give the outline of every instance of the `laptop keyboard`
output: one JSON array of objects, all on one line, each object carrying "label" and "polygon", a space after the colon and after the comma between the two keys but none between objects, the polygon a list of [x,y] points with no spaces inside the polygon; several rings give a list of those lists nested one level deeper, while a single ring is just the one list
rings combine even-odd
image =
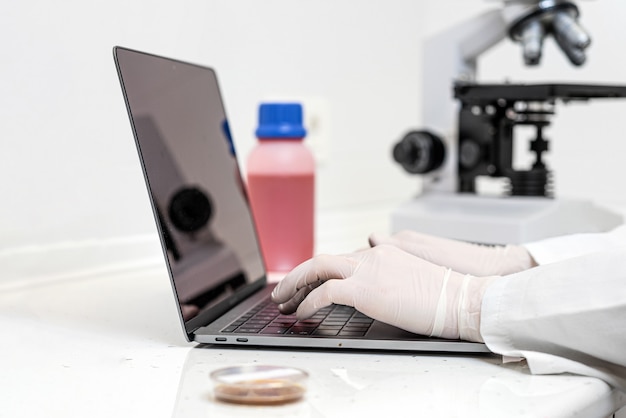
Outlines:
[{"label": "laptop keyboard", "polygon": [[236,334],[240,333],[271,334],[332,336],[353,337],[364,336],[373,322],[372,319],[351,307],[340,305],[332,305],[321,309],[313,317],[301,321],[297,320],[295,314],[289,315],[284,315],[280,313],[276,304],[272,302],[268,298],[254,307],[222,330],[222,332]]}]

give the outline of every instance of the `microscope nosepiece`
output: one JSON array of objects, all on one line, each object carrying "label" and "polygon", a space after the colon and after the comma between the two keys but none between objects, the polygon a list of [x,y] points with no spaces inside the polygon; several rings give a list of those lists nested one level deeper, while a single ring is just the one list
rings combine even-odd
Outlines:
[{"label": "microscope nosepiece", "polygon": [[538,65],[541,58],[544,38],[552,34],[558,45],[573,65],[581,66],[586,60],[585,49],[591,44],[591,37],[578,23],[579,10],[572,1],[558,0],[546,1],[538,3],[536,7],[530,9],[513,22],[509,30],[509,37],[522,45],[524,62],[529,66]]}]

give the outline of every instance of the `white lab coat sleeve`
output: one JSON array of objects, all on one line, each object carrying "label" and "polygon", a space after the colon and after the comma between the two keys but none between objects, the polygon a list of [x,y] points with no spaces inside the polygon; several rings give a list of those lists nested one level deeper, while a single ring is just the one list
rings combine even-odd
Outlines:
[{"label": "white lab coat sleeve", "polygon": [[486,291],[482,302],[481,317],[481,334],[489,349],[505,356],[526,358],[531,372],[535,374],[550,374],[569,373],[597,377],[616,387],[626,390],[626,246],[613,250],[584,256],[540,266],[495,280]]},{"label": "white lab coat sleeve", "polygon": [[601,233],[581,233],[545,239],[524,244],[523,245],[539,265],[555,262],[587,254],[609,250],[626,245],[626,225],[622,225],[610,231]]}]

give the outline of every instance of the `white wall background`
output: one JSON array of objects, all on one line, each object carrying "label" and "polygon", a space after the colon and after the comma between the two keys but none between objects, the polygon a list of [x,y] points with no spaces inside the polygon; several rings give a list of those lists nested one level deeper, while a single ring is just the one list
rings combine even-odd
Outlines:
[{"label": "white wall background", "polygon": [[[243,161],[253,144],[257,104],[267,97],[315,98],[327,106],[324,128],[328,140],[324,160],[318,172],[318,205],[322,211],[410,197],[418,190],[419,180],[407,175],[390,159],[391,146],[410,128],[419,127],[422,103],[420,95],[420,48],[424,37],[500,3],[492,0],[399,0],[377,1],[347,0],[301,0],[61,1],[4,2],[0,15],[0,37],[4,40],[0,70],[0,180],[2,195],[0,210],[0,265],[35,251],[132,242],[136,237],[151,236],[155,230],[112,58],[111,47],[120,45],[212,66],[218,71],[236,145]],[[625,173],[626,139],[623,126],[626,110],[626,100],[560,107],[549,136],[552,140],[551,166],[555,169],[558,195],[586,197],[605,204],[626,204],[622,183]],[[626,2],[615,0],[581,2],[582,23],[591,31],[594,41],[584,68],[572,68],[550,42],[540,68],[523,69],[519,48],[506,41],[489,51],[480,62],[480,80],[605,82],[626,84],[626,32],[621,24],[626,16]],[[0,278],[24,274],[5,270]]]}]

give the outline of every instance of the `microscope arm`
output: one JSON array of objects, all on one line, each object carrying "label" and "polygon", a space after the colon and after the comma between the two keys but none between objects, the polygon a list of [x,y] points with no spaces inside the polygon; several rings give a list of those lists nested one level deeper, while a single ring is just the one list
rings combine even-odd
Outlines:
[{"label": "microscope arm", "polygon": [[460,80],[471,82],[476,80],[477,57],[506,37],[508,27],[500,8],[487,12],[430,38],[424,43],[423,58],[422,91],[424,99],[422,106],[422,124],[442,136],[446,151],[443,165],[431,175],[424,177],[429,189],[450,192],[454,192],[456,188],[457,154],[455,137],[456,139],[458,104],[453,95],[453,81]]}]

